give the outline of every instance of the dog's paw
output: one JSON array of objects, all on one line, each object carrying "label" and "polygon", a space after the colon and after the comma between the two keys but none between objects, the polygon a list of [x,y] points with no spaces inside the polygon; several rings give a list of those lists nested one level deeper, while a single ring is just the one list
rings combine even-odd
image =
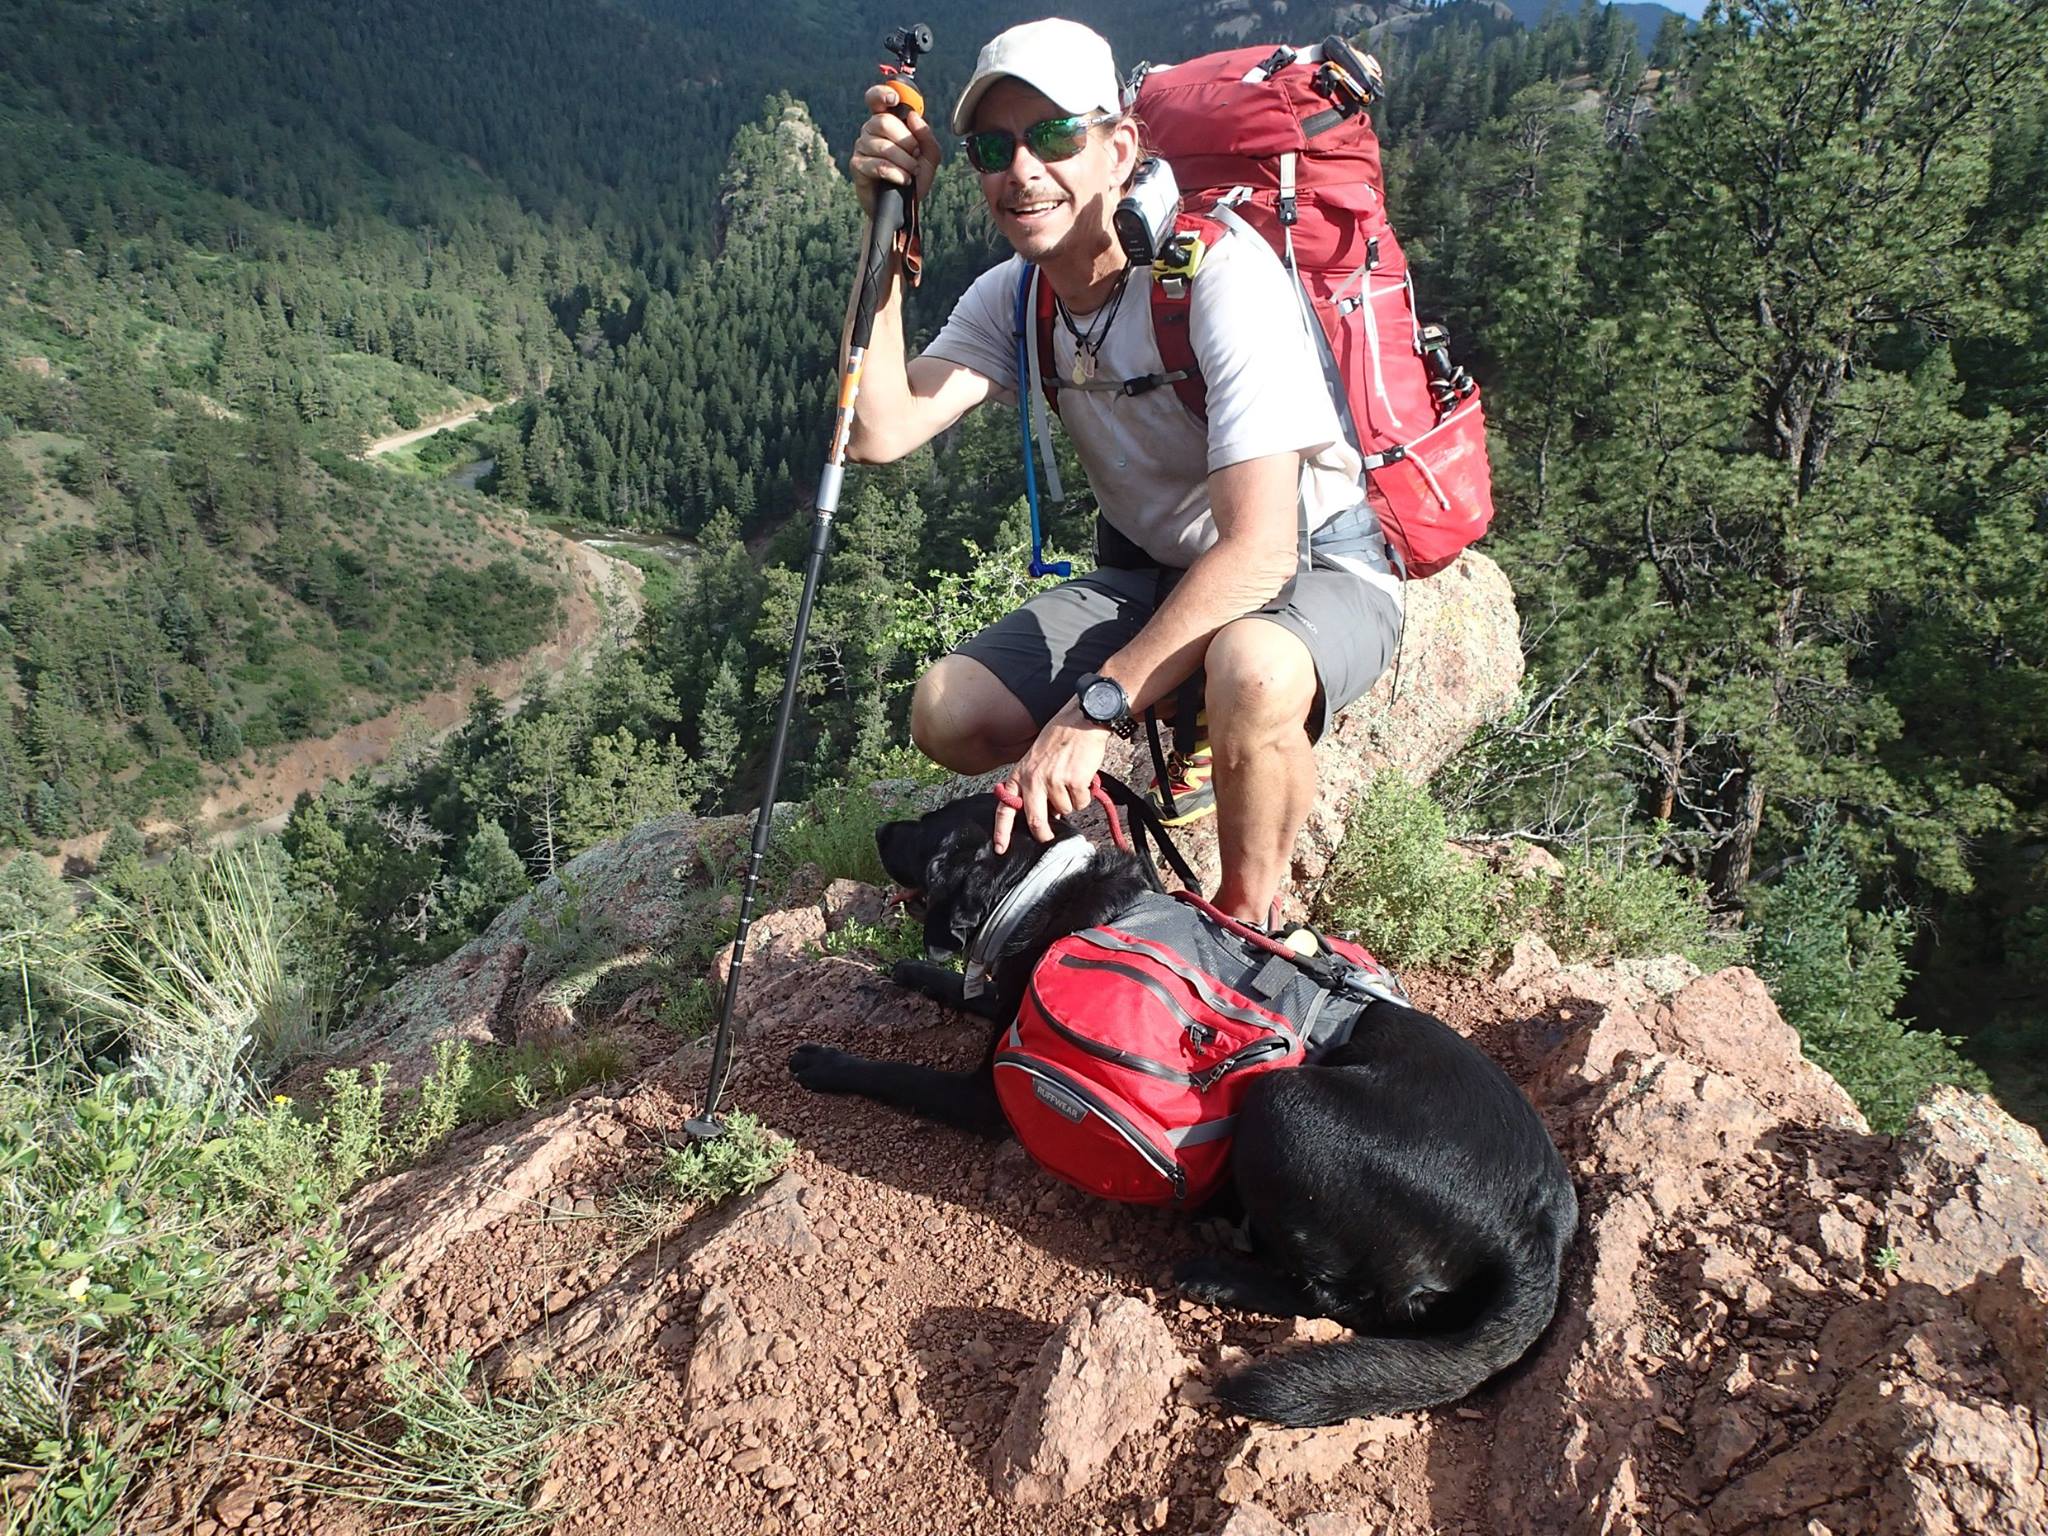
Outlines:
[{"label": "dog's paw", "polygon": [[1228,1259],[1214,1256],[1196,1256],[1181,1261],[1174,1266],[1173,1277],[1176,1288],[1190,1299],[1210,1304],[1229,1306],[1233,1304],[1242,1284],[1242,1266]]},{"label": "dog's paw", "polygon": [[1227,1255],[1202,1255],[1183,1260],[1173,1270],[1176,1285],[1181,1293],[1197,1301],[1238,1310],[1276,1316],[1299,1315],[1306,1309],[1301,1282],[1277,1273],[1261,1264]]},{"label": "dog's paw", "polygon": [[833,1047],[814,1042],[804,1044],[793,1049],[788,1059],[788,1069],[801,1085],[813,1092],[845,1092],[849,1070],[859,1059]]},{"label": "dog's paw", "polygon": [[922,991],[930,973],[935,967],[928,961],[904,958],[895,961],[889,972],[889,979],[897,986],[914,991]]}]

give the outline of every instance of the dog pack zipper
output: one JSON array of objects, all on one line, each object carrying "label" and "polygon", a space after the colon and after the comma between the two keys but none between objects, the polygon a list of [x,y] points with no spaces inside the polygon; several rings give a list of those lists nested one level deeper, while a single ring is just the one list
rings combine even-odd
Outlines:
[{"label": "dog pack zipper", "polygon": [[[1277,1032],[1246,1044],[1215,1065],[1197,1073],[1189,1073],[1152,1059],[1126,1052],[1083,1035],[1060,1022],[1039,996],[1034,978],[1027,989],[1040,1018],[1063,1039],[1088,1054],[1119,1066],[1206,1092],[1227,1074],[1272,1054],[1289,1050],[1292,1042]],[[1213,1038],[1213,1030],[1188,1014],[1156,980],[1135,967],[1115,960],[1091,960],[1063,954],[1057,964],[1066,969],[1109,971],[1141,985],[1174,1014],[1191,1037],[1206,1045],[1205,1036]]]},{"label": "dog pack zipper", "polygon": [[1003,1051],[995,1057],[994,1067],[1018,1070],[1068,1096],[1106,1124],[1140,1156],[1142,1160],[1170,1184],[1177,1200],[1186,1197],[1186,1176],[1179,1166],[1138,1133],[1128,1122],[1077,1081],[1030,1058]]}]

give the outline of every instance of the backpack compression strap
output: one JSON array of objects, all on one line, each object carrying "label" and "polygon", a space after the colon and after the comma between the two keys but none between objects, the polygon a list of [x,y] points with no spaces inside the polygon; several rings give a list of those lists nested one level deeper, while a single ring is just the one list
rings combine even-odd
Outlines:
[{"label": "backpack compression strap", "polygon": [[[1196,421],[1207,424],[1207,390],[1192,346],[1190,327],[1192,270],[1174,282],[1153,281],[1150,288],[1151,317],[1165,375],[1173,380],[1176,395]],[[1225,233],[1223,224],[1209,218],[1183,213],[1176,218],[1176,234],[1192,234],[1199,240],[1212,244]]]}]

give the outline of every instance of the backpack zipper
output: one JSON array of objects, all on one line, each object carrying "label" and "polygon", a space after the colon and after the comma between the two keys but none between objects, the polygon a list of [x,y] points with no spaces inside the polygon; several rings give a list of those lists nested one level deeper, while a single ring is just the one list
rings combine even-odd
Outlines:
[{"label": "backpack zipper", "polygon": [[1118,1115],[1084,1087],[1064,1074],[1037,1065],[1029,1059],[1005,1052],[995,1058],[994,1067],[1010,1067],[1049,1084],[1055,1089],[1069,1095],[1102,1120],[1172,1186],[1176,1200],[1184,1200],[1187,1192],[1185,1173]]},{"label": "backpack zipper", "polygon": [[1216,1066],[1195,1077],[1194,1086],[1203,1093],[1214,1087],[1224,1076],[1274,1053],[1276,1048],[1283,1052],[1290,1048],[1290,1042],[1278,1035],[1272,1035],[1241,1048]]},{"label": "backpack zipper", "polygon": [[[1187,1086],[1200,1088],[1202,1076],[1188,1073],[1149,1058],[1135,1055],[1079,1034],[1056,1019],[1037,992],[1035,974],[1027,988],[1042,1020],[1064,1040],[1092,1056],[1135,1071]],[[1134,966],[1111,960],[1090,960],[1072,955],[1062,955],[1057,962],[1061,968],[1109,971],[1142,986],[1174,1014],[1183,1031],[1193,1036],[1209,1028],[1185,1012],[1160,983]]]}]

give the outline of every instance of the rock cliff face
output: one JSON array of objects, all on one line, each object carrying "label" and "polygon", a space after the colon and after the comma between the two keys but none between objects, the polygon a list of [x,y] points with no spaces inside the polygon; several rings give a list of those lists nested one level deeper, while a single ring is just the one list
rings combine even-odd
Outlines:
[{"label": "rock cliff face", "polygon": [[[880,907],[881,893],[843,881],[761,917],[750,944],[731,1101],[795,1140],[790,1169],[754,1197],[654,1223],[626,1197],[655,1178],[704,1082],[704,1045],[665,1042],[647,1022],[661,1000],[642,963],[674,935],[678,901],[726,863],[739,826],[679,819],[650,826],[571,865],[570,889],[538,892],[462,953],[395,989],[355,1040],[357,1053],[418,1064],[436,1038],[520,1039],[601,1028],[628,1033],[641,1059],[623,1081],[453,1141],[436,1159],[361,1190],[348,1219],[362,1267],[389,1266],[392,1315],[429,1354],[470,1353],[507,1390],[541,1373],[616,1373],[629,1384],[607,1427],[571,1441],[539,1494],[569,1536],[706,1529],[886,1533],[1169,1531],[1177,1536],[1435,1536],[1502,1532],[1613,1536],[2035,1536],[2048,1529],[2041,1419],[2048,1406],[2048,1156],[2039,1137],[1983,1098],[1945,1091],[1898,1140],[1873,1135],[1837,1084],[1808,1062],[1754,974],[1701,975],[1678,959],[1567,969],[1533,939],[1494,978],[1407,977],[1418,999],[1501,1060],[1543,1113],[1579,1186],[1583,1217],[1555,1323],[1522,1365],[1453,1409],[1313,1431],[1281,1431],[1219,1416],[1208,1385],[1244,1358],[1340,1334],[1328,1321],[1243,1317],[1177,1299],[1170,1266],[1229,1234],[1169,1213],[1101,1205],[1046,1179],[1018,1151],[795,1088],[782,1062],[803,1039],[952,1067],[979,1056],[980,1028],[891,987],[867,959],[821,952],[828,932]],[[308,1426],[337,1395],[360,1409],[372,1351],[359,1336],[310,1340],[266,1378],[289,1415],[258,1416],[160,1472],[133,1530],[369,1532],[375,1519],[263,1470],[318,1456]],[[1465,727],[1512,690],[1481,625],[1448,622],[1413,613],[1403,696],[1345,725],[1333,784],[1381,762],[1425,773],[1460,737],[1444,692],[1466,679]]]}]

